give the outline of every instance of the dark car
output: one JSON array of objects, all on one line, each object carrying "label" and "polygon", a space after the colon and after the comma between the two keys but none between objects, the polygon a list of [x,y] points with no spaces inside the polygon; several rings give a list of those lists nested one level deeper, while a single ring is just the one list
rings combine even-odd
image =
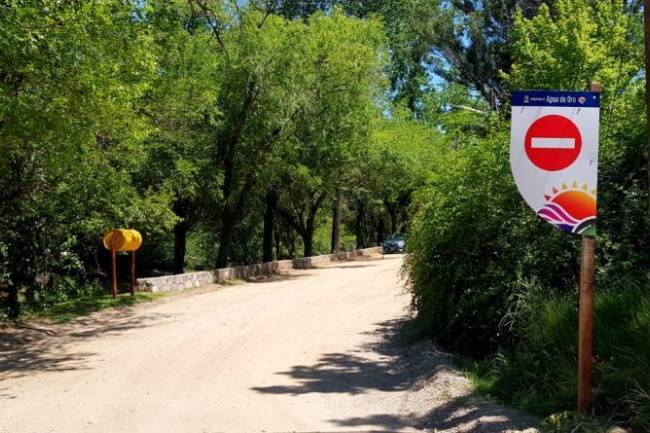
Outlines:
[{"label": "dark car", "polygon": [[383,241],[382,245],[384,253],[400,253],[404,252],[405,248],[405,243],[406,241],[404,236],[398,234],[393,236]]}]

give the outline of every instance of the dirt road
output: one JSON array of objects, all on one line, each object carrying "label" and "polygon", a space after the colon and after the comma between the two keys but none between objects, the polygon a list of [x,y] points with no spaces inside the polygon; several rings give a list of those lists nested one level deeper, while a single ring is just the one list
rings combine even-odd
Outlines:
[{"label": "dirt road", "polygon": [[409,300],[398,281],[401,256],[341,263],[324,268],[293,272],[291,276],[231,286],[126,309],[100,312],[67,325],[3,333],[0,349],[0,432],[63,432],[149,433],[180,432],[277,432],[390,431],[503,432],[515,426],[529,427],[533,420],[470,396],[466,380],[453,368],[449,357],[424,342],[406,349],[399,331],[401,323],[408,318]]}]

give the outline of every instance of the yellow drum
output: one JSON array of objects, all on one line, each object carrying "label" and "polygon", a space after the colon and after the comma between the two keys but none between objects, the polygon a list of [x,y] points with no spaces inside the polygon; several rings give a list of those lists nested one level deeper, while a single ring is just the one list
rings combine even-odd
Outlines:
[{"label": "yellow drum", "polygon": [[139,231],[127,229],[113,229],[106,233],[103,238],[103,244],[106,249],[120,252],[125,251],[135,251],[142,245],[142,237]]}]

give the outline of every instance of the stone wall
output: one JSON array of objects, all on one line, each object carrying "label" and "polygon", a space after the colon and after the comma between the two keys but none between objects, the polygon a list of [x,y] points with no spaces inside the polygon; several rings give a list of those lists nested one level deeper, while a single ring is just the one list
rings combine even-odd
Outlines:
[{"label": "stone wall", "polygon": [[382,247],[375,247],[338,253],[329,255],[313,256],[312,257],[298,258],[293,260],[293,268],[298,269],[306,269],[319,266],[334,261],[341,261],[353,259],[354,257],[373,254],[382,252]]},{"label": "stone wall", "polygon": [[195,288],[209,284],[220,283],[235,279],[245,279],[258,276],[269,275],[280,275],[286,273],[291,269],[308,269],[334,261],[348,260],[358,256],[382,253],[382,247],[374,247],[365,249],[326,255],[256,264],[205,271],[158,277],[138,279],[138,291],[152,292],[156,293],[163,292],[172,292]]}]

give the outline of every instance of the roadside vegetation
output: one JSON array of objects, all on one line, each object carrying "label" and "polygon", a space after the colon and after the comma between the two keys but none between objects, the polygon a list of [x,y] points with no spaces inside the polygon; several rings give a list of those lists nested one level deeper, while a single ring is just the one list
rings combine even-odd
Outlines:
[{"label": "roadside vegetation", "polygon": [[189,0],[11,1],[0,4],[0,318],[18,318],[22,307],[35,312],[61,303],[93,309],[107,289],[108,254],[100,245],[101,234],[113,227],[136,228],[145,239],[137,257],[142,277],[294,257],[374,245],[396,232],[408,235],[404,272],[421,332],[471,360],[471,375],[480,391],[545,418],[547,431],[578,431],[593,422],[566,411],[574,409],[579,238],[562,233],[536,217],[518,195],[509,168],[509,93],[515,89],[584,89],[592,79],[602,82],[597,249],[595,413],[602,419],[642,431],[650,431],[650,303],[648,281],[648,168],[642,4],[635,1],[584,0],[496,1],[383,0],[271,1]]},{"label": "roadside vegetation", "polygon": [[[364,10],[336,7],[319,11],[300,2],[242,2],[213,0],[83,1],[32,0],[3,2],[0,6],[0,273],[0,318],[18,318],[22,305],[31,310],[48,309],[56,304],[106,294],[109,256],[99,243],[104,232],[114,227],[135,228],[143,234],[144,242],[138,253],[138,276],[151,276],[303,256],[375,245],[387,236],[406,230],[412,191],[424,183],[429,157],[421,160],[437,139],[438,132],[417,123],[399,103],[401,78],[407,67],[394,66],[381,17]],[[128,269],[127,256],[119,256],[119,268]],[[415,146],[401,140],[404,132]]]},{"label": "roadside vegetation", "polygon": [[163,293],[148,293],[144,292],[133,295],[127,294],[121,294],[114,298],[110,295],[104,294],[97,294],[92,296],[77,298],[55,304],[46,309],[40,309],[33,311],[26,311],[23,315],[24,320],[40,320],[44,319],[53,323],[64,323],[69,321],[103,309],[126,307],[159,299],[167,295]]},{"label": "roadside vegetation", "polygon": [[[406,271],[420,328],[442,344],[474,360],[470,373],[479,391],[542,417],[559,413],[545,422],[547,431],[595,431],[585,419],[560,412],[576,408],[577,297],[580,238],[564,234],[536,217],[520,198],[510,174],[508,100],[502,97],[490,118],[473,117],[484,129],[456,137],[448,132],[445,139],[459,144],[448,149],[447,163],[436,167],[426,188],[419,190],[415,205],[419,207],[411,225]],[[650,312],[648,279],[648,199],[642,11],[636,3],[626,2],[557,0],[541,6],[536,13],[519,9],[512,22],[503,21],[508,39],[504,41],[512,62],[492,78],[504,96],[511,89],[584,89],[590,80],[601,80],[603,87],[601,114],[597,278],[595,314],[595,412],[603,422],[617,422],[640,431],[650,431],[650,345]]]}]

